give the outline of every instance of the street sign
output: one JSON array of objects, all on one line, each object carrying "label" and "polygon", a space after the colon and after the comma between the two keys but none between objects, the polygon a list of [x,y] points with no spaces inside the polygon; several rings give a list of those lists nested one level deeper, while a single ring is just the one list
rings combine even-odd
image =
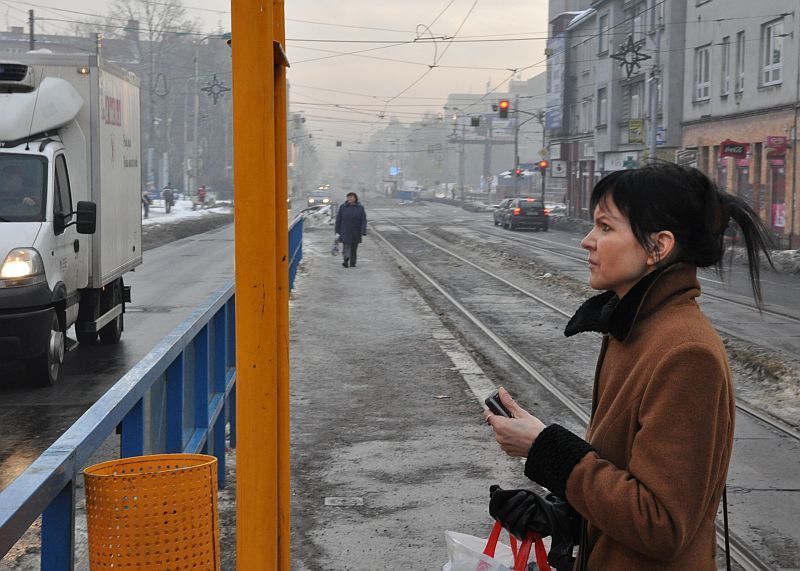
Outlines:
[{"label": "street sign", "polygon": [[539,150],[539,156],[543,158],[548,158],[549,156],[549,149],[545,148],[543,148]]},{"label": "street sign", "polygon": [[566,161],[562,160],[551,160],[550,174],[552,178],[566,178],[567,174],[567,166]]}]

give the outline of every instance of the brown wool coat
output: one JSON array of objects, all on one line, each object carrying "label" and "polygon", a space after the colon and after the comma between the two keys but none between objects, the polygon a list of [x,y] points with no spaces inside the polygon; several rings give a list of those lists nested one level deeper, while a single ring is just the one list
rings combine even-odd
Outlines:
[{"label": "brown wool coat", "polygon": [[715,569],[715,518],[726,477],[733,442],[735,406],[731,375],[722,341],[694,299],[701,293],[694,265],[678,264],[663,271],[645,294],[627,338],[622,342],[605,334],[597,365],[593,398],[595,409],[586,437],[596,451],[585,455],[570,473],[566,487],[566,499],[587,520],[590,551],[587,570],[700,571]]}]

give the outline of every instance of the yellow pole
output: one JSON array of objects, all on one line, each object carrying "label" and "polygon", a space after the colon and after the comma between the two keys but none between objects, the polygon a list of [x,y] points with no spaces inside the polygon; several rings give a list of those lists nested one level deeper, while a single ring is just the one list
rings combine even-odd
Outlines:
[{"label": "yellow pole", "polygon": [[232,16],[235,214],[237,377],[237,568],[247,571],[288,570],[289,507],[288,500],[288,327],[286,187],[285,138],[285,89],[281,86],[282,64],[274,49],[274,33],[283,28],[283,10],[261,0],[232,0]]}]

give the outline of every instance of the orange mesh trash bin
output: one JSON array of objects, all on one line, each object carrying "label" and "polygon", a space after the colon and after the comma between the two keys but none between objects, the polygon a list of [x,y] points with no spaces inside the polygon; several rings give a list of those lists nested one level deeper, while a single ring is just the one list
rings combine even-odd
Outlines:
[{"label": "orange mesh trash bin", "polygon": [[85,468],[87,518],[90,567],[92,571],[109,569],[174,571],[190,569],[219,571],[220,567],[218,510],[217,503],[217,459],[212,456],[196,454],[167,454],[125,458],[102,463]]}]

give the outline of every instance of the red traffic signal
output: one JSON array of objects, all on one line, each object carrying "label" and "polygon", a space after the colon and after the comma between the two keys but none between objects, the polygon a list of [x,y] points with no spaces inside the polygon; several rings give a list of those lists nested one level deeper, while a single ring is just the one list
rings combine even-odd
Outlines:
[{"label": "red traffic signal", "polygon": [[537,166],[541,174],[544,174],[548,168],[549,168],[550,164],[548,160],[543,159],[543,160],[538,161]]},{"label": "red traffic signal", "polygon": [[510,104],[508,99],[504,99],[499,101],[498,108],[500,118],[508,118],[508,112]]},{"label": "red traffic signal", "polygon": [[517,167],[514,172],[514,173],[517,177],[521,177],[523,172],[521,168]]}]

